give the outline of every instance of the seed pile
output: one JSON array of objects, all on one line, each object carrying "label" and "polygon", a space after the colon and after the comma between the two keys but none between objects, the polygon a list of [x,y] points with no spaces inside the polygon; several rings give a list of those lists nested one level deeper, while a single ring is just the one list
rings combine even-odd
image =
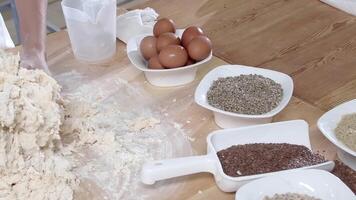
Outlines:
[{"label": "seed pile", "polygon": [[252,74],[248,75],[243,75],[232,77],[219,78],[218,80],[214,81],[207,94],[208,103],[212,106],[226,111],[243,114],[257,115],[269,112],[278,106],[282,99],[283,94],[283,90],[280,84],[276,82],[269,78],[264,77],[260,75]]},{"label": "seed pile", "polygon": [[354,151],[356,151],[356,113],[351,113],[353,114],[344,115],[341,120],[338,124],[335,130],[336,136],[339,140]]},{"label": "seed pile", "polygon": [[332,173],[343,181],[356,195],[356,171],[355,171],[349,167],[343,164],[342,162],[335,160],[335,166],[332,172]]},{"label": "seed pile", "polygon": [[220,151],[217,154],[222,165],[225,174],[234,177],[251,175],[272,172],[309,166],[322,163],[326,161],[323,156],[314,153],[306,147],[301,145],[296,145],[284,143],[253,143],[255,144],[235,145]]},{"label": "seed pile", "polygon": [[275,194],[274,196],[270,197],[264,197],[264,199],[262,200],[321,200],[321,199],[310,196],[304,194],[292,193],[287,193],[283,194]]}]

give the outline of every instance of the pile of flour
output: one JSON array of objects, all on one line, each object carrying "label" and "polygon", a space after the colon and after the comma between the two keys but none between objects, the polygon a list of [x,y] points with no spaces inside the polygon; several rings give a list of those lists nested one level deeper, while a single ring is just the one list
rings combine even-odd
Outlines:
[{"label": "pile of flour", "polygon": [[78,185],[78,181],[75,175],[71,172],[72,166],[64,156],[61,151],[61,139],[59,133],[62,115],[60,88],[56,81],[40,70],[30,70],[19,68],[19,56],[5,53],[1,50],[0,55],[0,178],[0,199],[47,199],[52,200],[73,198],[73,189]]},{"label": "pile of flour", "polygon": [[[59,82],[69,89],[60,95],[61,88],[56,81],[40,70],[34,70],[20,69],[18,65],[19,61],[18,55],[13,55],[0,52],[0,199],[58,200],[85,199],[153,199],[155,195],[168,194],[175,191],[181,185],[169,182],[162,182],[149,187],[141,184],[139,174],[142,164],[149,160],[163,159],[191,154],[191,148],[189,142],[185,139],[183,130],[177,127],[175,123],[155,112],[153,106],[149,104],[152,99],[146,94],[119,78],[115,73],[96,81],[82,81],[79,76],[69,77],[63,76],[64,82],[57,78]],[[69,80],[76,80],[80,86],[64,85]]]}]

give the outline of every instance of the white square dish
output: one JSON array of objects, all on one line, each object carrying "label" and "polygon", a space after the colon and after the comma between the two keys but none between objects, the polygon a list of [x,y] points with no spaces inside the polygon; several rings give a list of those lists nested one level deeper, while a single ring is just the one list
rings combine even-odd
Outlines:
[{"label": "white square dish", "polygon": [[[240,65],[224,65],[216,68],[212,70],[202,79],[195,92],[195,100],[197,104],[209,110],[213,111],[216,124],[222,128],[233,128],[251,125],[268,123],[272,121],[272,117],[280,112],[284,108],[286,107],[292,96],[293,92],[293,81],[291,77],[286,74],[271,70],[253,67],[244,66]],[[213,82],[219,78],[225,77],[236,76],[242,75],[243,74],[247,75],[250,74],[257,74],[271,79],[278,83],[282,85],[283,91],[283,96],[281,101],[277,107],[269,112],[264,114],[258,115],[253,115],[241,114],[230,112],[225,111],[214,107],[209,104],[207,98],[207,93],[211,86]]]},{"label": "white square dish", "polygon": [[278,194],[293,193],[303,194],[324,200],[355,200],[355,196],[351,190],[338,178],[330,173],[322,170],[309,169],[307,170],[303,170],[290,172],[286,172],[280,173],[276,175],[263,178],[251,182],[241,187],[237,192],[235,198],[237,200],[262,200],[266,196],[272,197],[274,194]]},{"label": "white square dish", "polygon": [[329,141],[333,143],[338,149],[338,156],[343,162],[354,170],[356,170],[356,152],[351,149],[343,143],[337,139],[337,138],[334,131],[341,119],[343,115],[354,113],[356,113],[356,99],[349,101],[339,105],[327,112],[322,116],[319,119],[317,124],[319,129]]},{"label": "white square dish", "polygon": [[[198,67],[207,62],[212,58],[212,51],[207,58],[194,64],[182,67],[171,69],[147,69],[147,62],[142,56],[139,49],[139,46],[143,38],[153,34],[144,34],[132,38],[128,41],[127,46],[127,53],[128,57],[131,62],[138,70],[143,71],[147,80],[153,85],[163,87],[167,87],[178,86],[186,84],[194,81]],[[180,39],[182,35],[184,30],[184,29],[177,29],[176,34]]]}]

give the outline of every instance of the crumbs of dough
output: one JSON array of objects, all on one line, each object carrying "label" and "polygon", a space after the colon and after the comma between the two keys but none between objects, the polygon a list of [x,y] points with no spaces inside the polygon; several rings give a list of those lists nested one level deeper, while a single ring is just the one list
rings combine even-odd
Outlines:
[{"label": "crumbs of dough", "polygon": [[150,118],[146,118],[140,117],[138,118],[129,124],[130,130],[133,131],[137,132],[143,130],[147,128],[152,128],[156,126],[156,125],[160,123],[160,120],[152,117]]},{"label": "crumbs of dough", "polygon": [[35,200],[42,199],[55,200],[59,199],[68,200],[73,198],[73,188],[78,184],[78,180],[71,171],[72,166],[64,157],[61,151],[61,142],[59,132],[62,116],[62,109],[60,91],[60,87],[56,81],[40,70],[30,70],[19,68],[19,56],[0,51],[0,178],[0,199],[24,199]]}]

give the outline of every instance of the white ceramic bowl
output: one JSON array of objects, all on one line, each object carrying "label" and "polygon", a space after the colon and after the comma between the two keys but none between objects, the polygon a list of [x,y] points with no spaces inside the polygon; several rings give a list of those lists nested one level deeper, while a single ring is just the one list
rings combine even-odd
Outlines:
[{"label": "white ceramic bowl", "polygon": [[[178,68],[170,69],[161,69],[163,70],[149,69],[147,67],[147,62],[142,56],[140,52],[139,47],[142,39],[147,36],[153,34],[144,34],[130,39],[127,44],[127,54],[129,59],[134,66],[138,69],[144,72],[146,79],[153,85],[163,87],[169,87],[183,85],[191,82],[195,79],[197,70],[200,65],[209,61],[212,57],[212,51],[207,58],[201,61],[194,64]],[[183,33],[184,29],[177,29],[176,34],[180,39]]]},{"label": "white ceramic bowl", "polygon": [[[223,65],[212,70],[202,79],[195,92],[195,100],[197,104],[209,110],[213,111],[216,124],[222,128],[235,128],[245,126],[268,123],[272,121],[272,117],[279,113],[282,109],[286,107],[292,96],[293,90],[293,81],[291,77],[283,73],[271,70],[253,67],[244,66],[240,65]],[[269,78],[282,85],[283,91],[283,96],[281,101],[279,105],[274,109],[267,113],[259,115],[255,115],[239,114],[222,110],[214,107],[209,104],[207,100],[207,93],[213,82],[219,78],[223,77],[236,76],[242,75],[243,74],[256,74],[264,76]]]},{"label": "white ceramic bowl", "polygon": [[266,196],[272,197],[274,194],[295,193],[305,194],[311,196],[324,200],[355,200],[355,196],[351,190],[338,178],[327,171],[312,169],[307,170],[293,171],[282,173],[276,175],[263,178],[256,180],[245,185],[240,188],[237,192],[235,198],[237,200],[262,200]]},{"label": "white ceramic bowl", "polygon": [[337,106],[331,110],[327,112],[320,118],[319,119],[317,124],[319,129],[324,135],[328,140],[330,140],[333,144],[337,146],[338,150],[337,152],[340,159],[343,162],[354,170],[356,170],[356,152],[351,149],[343,143],[337,139],[334,131],[341,119],[343,115],[354,113],[356,112],[356,99],[349,101]]}]

